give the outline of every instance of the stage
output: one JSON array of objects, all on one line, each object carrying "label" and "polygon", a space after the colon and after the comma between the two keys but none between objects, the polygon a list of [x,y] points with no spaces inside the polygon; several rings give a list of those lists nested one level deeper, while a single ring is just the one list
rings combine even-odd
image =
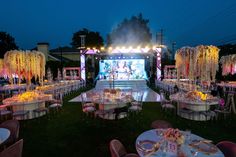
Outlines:
[{"label": "stage", "polygon": [[[136,94],[138,91],[142,91],[143,93],[143,102],[160,102],[160,95],[151,89],[146,85],[146,80],[142,79],[137,79],[135,80],[116,80],[112,81],[106,80],[98,80],[96,84],[96,87],[86,92],[85,95],[87,99],[87,101],[90,101],[89,94],[87,93],[98,92],[102,91],[101,92],[105,89],[110,88],[118,88],[122,90],[122,91],[131,90],[132,90],[133,96],[135,100],[136,98]],[[80,95],[69,101],[70,102],[81,102],[81,97]]]}]

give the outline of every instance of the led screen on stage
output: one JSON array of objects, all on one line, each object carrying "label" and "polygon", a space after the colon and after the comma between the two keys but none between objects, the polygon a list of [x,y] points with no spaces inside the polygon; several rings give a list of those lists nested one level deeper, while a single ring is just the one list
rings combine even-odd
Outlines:
[{"label": "led screen on stage", "polygon": [[121,59],[117,60],[100,60],[99,64],[100,78],[101,79],[113,79],[111,78],[124,80],[135,79],[146,79],[145,64],[145,60],[143,59]]}]

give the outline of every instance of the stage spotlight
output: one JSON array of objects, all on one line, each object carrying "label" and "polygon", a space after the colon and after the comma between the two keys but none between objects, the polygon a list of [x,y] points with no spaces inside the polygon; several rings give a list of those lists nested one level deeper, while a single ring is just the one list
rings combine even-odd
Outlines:
[{"label": "stage spotlight", "polygon": [[101,46],[101,50],[104,50],[106,48],[102,47]]},{"label": "stage spotlight", "polygon": [[87,50],[90,50],[90,47],[87,47]]},{"label": "stage spotlight", "polygon": [[107,48],[110,50],[112,50],[112,47]]}]

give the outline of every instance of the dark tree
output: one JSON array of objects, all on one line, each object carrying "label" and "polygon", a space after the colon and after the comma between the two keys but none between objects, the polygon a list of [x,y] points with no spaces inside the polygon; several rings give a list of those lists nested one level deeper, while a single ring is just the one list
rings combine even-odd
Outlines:
[{"label": "dark tree", "polygon": [[15,40],[12,36],[5,32],[0,32],[0,58],[3,58],[5,53],[10,50],[18,49],[18,47],[15,42]]},{"label": "dark tree", "polygon": [[124,19],[115,29],[114,28],[110,34],[109,33],[107,39],[108,45],[114,44],[112,45],[145,45],[151,42],[152,34],[150,33],[150,29],[148,25],[149,21],[149,20],[143,18],[141,13],[137,16],[134,16],[129,19]]},{"label": "dark tree", "polygon": [[71,45],[76,48],[81,47],[81,40],[80,35],[84,35],[86,36],[85,39],[85,46],[88,47],[92,47],[90,48],[94,47],[99,48],[104,45],[104,41],[102,37],[100,36],[99,32],[97,32],[89,31],[89,30],[85,28],[81,30],[80,30],[77,32],[73,34],[72,41]]}]

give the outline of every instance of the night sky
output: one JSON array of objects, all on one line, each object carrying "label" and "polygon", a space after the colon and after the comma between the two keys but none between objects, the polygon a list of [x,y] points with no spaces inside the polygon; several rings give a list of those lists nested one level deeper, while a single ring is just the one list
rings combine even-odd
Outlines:
[{"label": "night sky", "polygon": [[152,34],[164,29],[164,43],[168,45],[176,41],[177,47],[186,46],[186,45],[193,46],[201,44],[212,44],[216,45],[233,42],[236,42],[236,0],[147,0],[86,0],[82,1],[78,0],[1,0],[0,4],[0,31],[5,31],[11,34],[15,39],[18,46],[23,49],[31,49],[35,47],[38,42],[48,42],[51,49],[60,46],[70,46],[72,34],[82,28],[87,28],[93,31],[97,31],[101,33],[104,39],[106,39],[106,35],[118,24],[125,18],[129,18],[142,12],[143,17],[150,20],[149,24]]}]

